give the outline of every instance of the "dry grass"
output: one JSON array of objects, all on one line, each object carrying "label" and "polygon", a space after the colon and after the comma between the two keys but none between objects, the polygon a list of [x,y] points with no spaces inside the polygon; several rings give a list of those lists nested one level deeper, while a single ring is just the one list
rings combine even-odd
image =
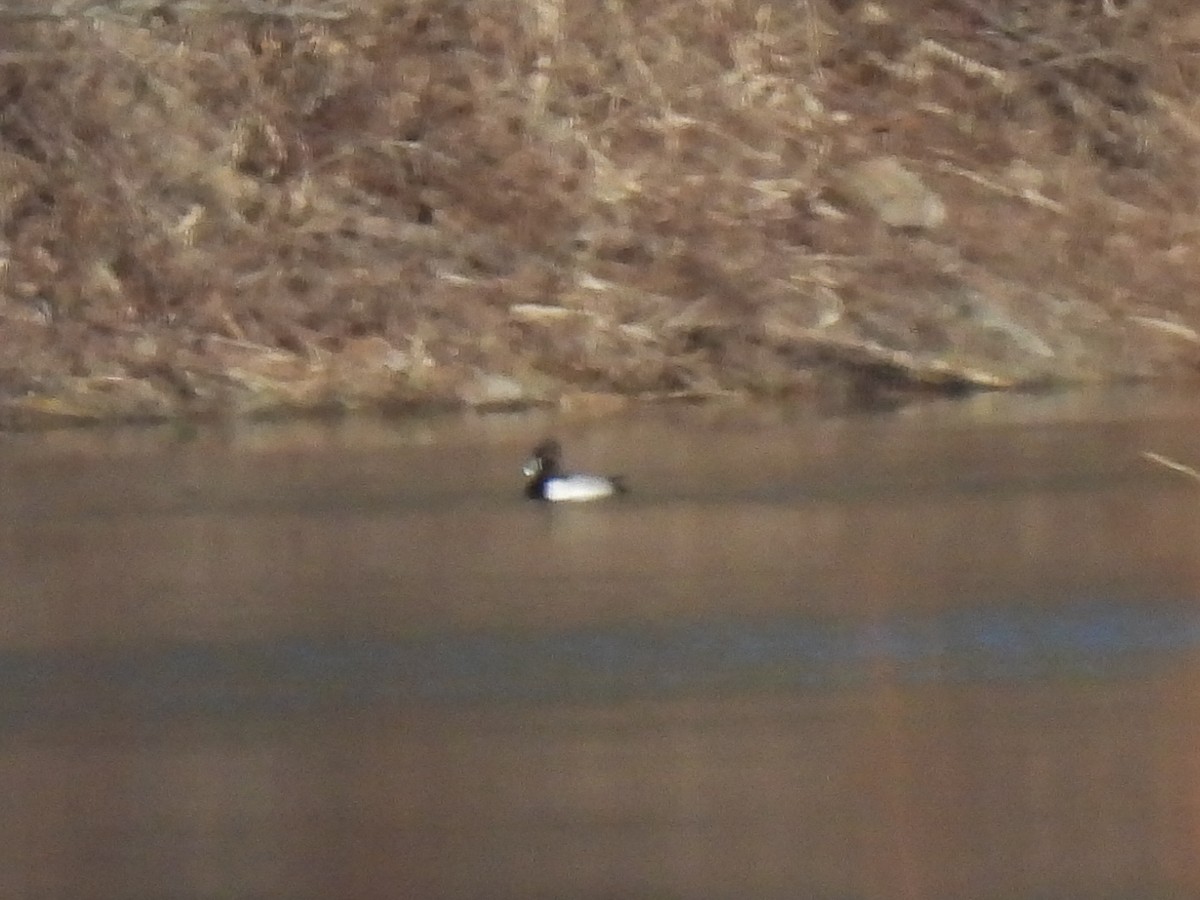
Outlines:
[{"label": "dry grass", "polygon": [[1185,476],[1193,481],[1200,482],[1200,471],[1165,455],[1150,451],[1142,451],[1141,456],[1148,461]]},{"label": "dry grass", "polygon": [[[431,402],[556,400],[572,390],[644,394],[797,391],[820,385],[906,382],[954,386],[1175,375],[1194,371],[1198,353],[1196,185],[1200,169],[1200,14],[1189,1],[1058,0],[1016,5],[995,0],[601,2],[374,0],[355,9],[316,5],[333,19],[193,3],[125,17],[12,22],[0,34],[0,390],[10,420]],[[844,200],[837,187],[847,166],[880,153],[897,157],[944,200],[948,224],[922,233],[888,228]]]}]

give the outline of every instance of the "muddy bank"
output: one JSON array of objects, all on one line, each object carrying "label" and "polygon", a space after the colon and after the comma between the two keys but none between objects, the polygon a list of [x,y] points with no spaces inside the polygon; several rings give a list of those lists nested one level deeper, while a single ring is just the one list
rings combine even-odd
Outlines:
[{"label": "muddy bank", "polygon": [[39,7],[7,15],[0,46],[0,422],[10,427],[72,421],[365,408],[611,404],[633,397],[794,394],[850,404],[908,392],[1195,376],[1199,355],[1195,189],[1200,173],[1200,12],[1183,0],[1151,5],[1057,0],[1018,10],[1000,0],[651,3],[379,2],[365,4],[160,6],[49,20]]}]

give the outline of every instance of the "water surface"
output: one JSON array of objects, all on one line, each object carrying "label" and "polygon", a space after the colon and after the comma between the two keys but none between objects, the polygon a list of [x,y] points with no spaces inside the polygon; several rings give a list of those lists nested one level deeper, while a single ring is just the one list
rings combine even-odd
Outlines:
[{"label": "water surface", "polygon": [[[0,895],[28,897],[1198,897],[1200,606],[1200,485],[1142,459],[1144,449],[1196,463],[1199,405],[1133,393],[1103,398],[985,398],[876,416],[823,419],[789,411],[668,408],[568,428],[537,416],[198,431],[83,432],[0,438],[0,780],[9,802],[0,817]],[[579,467],[625,473],[635,492],[618,502],[554,509],[521,500],[518,467],[530,445],[553,429]]]}]

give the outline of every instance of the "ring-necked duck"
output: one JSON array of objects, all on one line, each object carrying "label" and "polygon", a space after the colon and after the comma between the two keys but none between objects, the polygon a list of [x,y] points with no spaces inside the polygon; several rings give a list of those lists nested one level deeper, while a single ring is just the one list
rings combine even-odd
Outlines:
[{"label": "ring-necked duck", "polygon": [[529,460],[524,464],[523,473],[529,480],[525,488],[527,498],[554,502],[595,500],[626,492],[626,486],[618,475],[610,477],[586,474],[565,474],[560,471],[561,448],[557,441],[550,439],[542,442],[535,447]]}]

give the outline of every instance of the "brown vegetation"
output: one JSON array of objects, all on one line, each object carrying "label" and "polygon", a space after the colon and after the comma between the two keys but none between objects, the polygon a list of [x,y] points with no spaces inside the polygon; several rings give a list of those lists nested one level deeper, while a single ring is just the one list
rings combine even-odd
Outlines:
[{"label": "brown vegetation", "polygon": [[[52,419],[436,403],[503,404],[561,400],[572,393],[756,395],[890,383],[971,386],[1181,375],[1196,369],[1200,132],[1200,11],[1191,0],[1052,0],[1027,4],[996,0],[604,0],[588,4],[551,0],[376,0],[351,6],[187,5],[52,21],[16,16],[0,33],[0,405],[8,425]],[[880,206],[908,190],[918,191],[915,219]]]}]

